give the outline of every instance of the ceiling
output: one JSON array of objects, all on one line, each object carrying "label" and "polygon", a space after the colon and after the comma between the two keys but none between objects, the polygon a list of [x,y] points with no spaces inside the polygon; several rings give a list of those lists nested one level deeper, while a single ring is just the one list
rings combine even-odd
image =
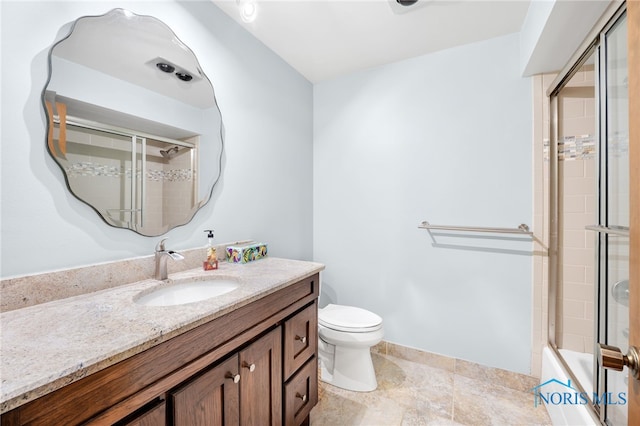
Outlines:
[{"label": "ceiling", "polygon": [[[163,95],[201,109],[211,108],[216,106],[210,82],[203,75],[196,58],[190,49],[182,44],[170,28],[153,17],[135,14],[121,9],[114,9],[104,15],[83,17],[75,22],[72,33],[56,45],[52,52],[52,60],[59,58],[78,64]],[[160,62],[175,65],[175,70],[189,74],[193,79],[185,83],[172,74],[160,71],[155,65]],[[79,70],[81,78],[90,75]]]},{"label": "ceiling", "polygon": [[240,17],[237,0],[211,0],[221,9],[282,58],[310,81],[315,83],[348,73],[461,45],[488,39],[520,31],[530,4],[530,0],[420,0],[413,6],[405,7],[398,5],[396,0],[257,0],[258,14],[254,22],[245,24]]}]

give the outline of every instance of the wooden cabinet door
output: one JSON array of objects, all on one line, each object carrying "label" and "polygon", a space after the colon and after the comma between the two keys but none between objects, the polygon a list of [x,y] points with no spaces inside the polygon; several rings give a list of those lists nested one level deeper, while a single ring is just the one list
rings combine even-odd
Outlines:
[{"label": "wooden cabinet door", "polygon": [[140,415],[131,420],[116,424],[126,426],[164,426],[167,424],[166,419],[166,405],[165,401],[161,401],[156,405],[152,408]]},{"label": "wooden cabinet door", "polygon": [[201,375],[170,394],[172,405],[173,426],[198,426],[239,425],[239,391],[238,368],[238,356],[234,355],[219,365]]},{"label": "wooden cabinet door", "polygon": [[281,329],[278,327],[256,341],[243,350],[239,354],[241,382],[240,391],[240,419],[243,426],[271,425],[278,426],[282,424],[282,368]]}]

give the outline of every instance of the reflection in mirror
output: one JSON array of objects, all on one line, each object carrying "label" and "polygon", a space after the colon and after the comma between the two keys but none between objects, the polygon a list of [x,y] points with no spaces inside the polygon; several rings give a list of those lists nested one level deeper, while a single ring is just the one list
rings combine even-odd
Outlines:
[{"label": "reflection in mirror", "polygon": [[221,173],[221,162],[223,149],[222,120],[212,86],[191,50],[180,41],[169,27],[153,17],[136,15],[120,8],[101,16],[82,17],[75,22],[69,35],[52,47],[50,54],[50,77],[44,92],[44,104],[49,124],[47,138],[48,150],[64,172],[68,187],[75,196],[89,205],[110,225],[130,229],[143,235],[156,236],[190,221],[200,207],[208,202]]}]

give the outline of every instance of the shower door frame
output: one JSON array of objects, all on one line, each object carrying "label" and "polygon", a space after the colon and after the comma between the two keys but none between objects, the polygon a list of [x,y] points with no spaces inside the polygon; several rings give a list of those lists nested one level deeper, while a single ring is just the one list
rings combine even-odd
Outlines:
[{"label": "shower door frame", "polygon": [[[561,274],[560,264],[558,260],[559,254],[560,214],[559,206],[560,202],[559,167],[559,110],[558,97],[559,93],[588,60],[593,54],[597,65],[598,57],[599,30],[597,36],[589,38],[590,42],[584,45],[580,55],[571,62],[571,66],[561,72],[551,85],[548,91],[550,122],[549,167],[550,182],[549,189],[550,193],[549,214],[550,219],[549,230],[549,272],[548,323],[548,342],[566,372],[571,379],[572,383],[580,393],[587,393],[560,352],[556,340],[557,304],[558,290]],[[589,413],[595,422],[599,420],[599,414],[593,405],[590,398]],[[597,87],[599,83],[597,74],[594,88],[596,93],[595,97],[596,109],[598,109],[599,100]],[[596,129],[595,134],[599,135],[599,111],[596,111]],[[597,293],[597,285],[594,285],[594,292]],[[595,162],[600,162],[598,157]],[[596,295],[594,302],[598,300]]]},{"label": "shower door frame", "polygon": [[[628,57],[629,77],[628,81],[629,99],[629,150],[630,172],[630,240],[629,281],[630,301],[629,305],[630,315],[630,327],[629,344],[640,348],[640,120],[636,119],[640,116],[640,62],[640,1],[631,1],[627,6],[628,44]],[[628,424],[640,424],[640,380],[630,380],[628,392]],[[637,117],[633,121],[631,117]]]},{"label": "shower door frame", "polygon": [[[136,131],[81,118],[68,116],[66,122],[69,125],[88,130],[94,130],[131,139],[131,159],[132,165],[131,176],[131,205],[129,226],[123,229],[130,229],[136,231],[144,225],[144,215],[146,200],[146,183],[145,174],[147,170],[147,138],[171,145],[175,145],[189,149],[191,153],[190,162],[192,170],[196,170],[197,158],[199,152],[197,143],[169,138],[140,131]],[[92,207],[106,223],[113,226],[107,219],[102,212],[76,195],[66,182],[67,185],[76,198]],[[191,190],[194,200],[197,193],[198,178],[194,180]],[[139,153],[136,147],[138,143],[141,147]],[[140,175],[139,185],[135,176]],[[55,124],[59,124],[59,120],[54,120]],[[140,167],[137,167],[139,155]]]},{"label": "shower door frame", "polygon": [[[559,207],[559,161],[558,157],[559,125],[559,115],[558,94],[591,56],[595,54],[596,70],[600,68],[601,35],[614,26],[627,11],[627,2],[613,2],[603,15],[564,69],[560,72],[547,91],[549,103],[550,120],[549,171],[550,179],[549,192],[549,215],[550,219],[549,256],[548,344],[553,350],[579,392],[584,392],[584,389],[559,351],[556,341],[556,324],[558,287],[561,272],[558,259],[559,253],[560,214]],[[595,88],[596,118],[596,134],[600,140],[601,125],[603,118],[601,99],[600,79],[596,71]],[[599,299],[599,287],[597,279],[594,288],[594,304],[596,311],[594,317],[594,347],[599,335],[599,315],[601,311],[597,306]],[[601,413],[590,397],[588,407],[594,422],[601,422]],[[630,175],[630,191],[632,195],[640,190],[640,184],[634,188],[635,183]],[[599,141],[596,161],[599,169],[601,166],[601,144]],[[597,361],[594,352],[594,379],[599,376]],[[632,214],[630,228],[640,227],[640,216],[634,223]],[[595,250],[596,262],[599,262],[601,245],[597,244]],[[632,13],[640,14],[640,1],[633,1],[636,10]],[[631,411],[635,410],[636,416],[640,408],[629,406],[629,417],[631,421]],[[632,151],[630,146],[630,161],[634,161]],[[597,381],[594,380],[594,392],[597,392]],[[631,95],[632,89],[631,83],[628,89]],[[632,269],[632,257],[630,257],[630,269]],[[636,206],[640,205],[640,200],[636,200]],[[630,144],[631,146],[631,128],[630,130]],[[602,203],[598,199],[598,207]],[[628,387],[631,394],[632,386]],[[634,122],[630,119],[630,126]],[[636,161],[640,156],[636,154]],[[633,174],[633,167],[629,168]],[[630,249],[634,245],[630,242]],[[633,199],[631,205],[633,210]]]},{"label": "shower door frame", "polygon": [[[595,228],[597,241],[596,264],[596,300],[597,300],[594,337],[596,346],[600,343],[619,345],[615,340],[610,344],[613,334],[610,328],[612,321],[610,300],[613,296],[609,294],[612,255],[611,248],[621,238],[629,240],[629,229],[625,231],[611,214],[611,209],[616,207],[616,198],[611,192],[611,172],[617,167],[611,153],[611,134],[610,112],[613,108],[609,103],[611,98],[610,85],[615,77],[609,75],[609,61],[615,60],[609,52],[610,48],[610,36],[619,26],[623,18],[627,21],[626,25],[628,29],[627,10],[625,6],[600,33],[599,56],[607,60],[600,62],[598,72],[602,83],[598,85],[599,97],[604,102],[598,102],[601,127],[599,132],[600,142],[599,146],[601,154],[598,159],[599,177],[598,221]],[[599,396],[614,389],[613,380],[608,375],[614,372],[604,368],[598,358],[594,356],[594,390]],[[601,423],[610,425],[609,406],[605,404],[593,403],[599,415]],[[630,258],[626,267],[630,268]],[[629,407],[624,406],[627,412]],[[613,251],[614,258],[617,253]],[[631,378],[627,373],[627,379]],[[631,161],[629,156],[627,161]]]}]

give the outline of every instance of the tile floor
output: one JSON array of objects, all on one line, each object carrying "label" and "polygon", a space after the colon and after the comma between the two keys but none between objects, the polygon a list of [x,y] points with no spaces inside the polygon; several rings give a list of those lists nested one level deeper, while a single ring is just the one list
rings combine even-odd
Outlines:
[{"label": "tile floor", "polygon": [[473,363],[426,353],[383,342],[371,352],[379,386],[376,391],[367,393],[350,392],[321,382],[319,403],[311,412],[310,422],[312,426],[333,426],[364,425],[368,426],[405,425],[551,425],[545,406],[534,407],[533,395],[528,390],[537,385],[539,381],[532,377],[486,367]]}]

